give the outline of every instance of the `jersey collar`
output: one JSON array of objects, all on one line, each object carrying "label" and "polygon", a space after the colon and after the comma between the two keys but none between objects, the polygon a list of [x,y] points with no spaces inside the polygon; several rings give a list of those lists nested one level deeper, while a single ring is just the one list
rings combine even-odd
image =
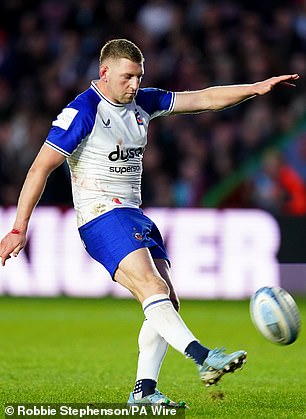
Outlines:
[{"label": "jersey collar", "polygon": [[122,107],[126,106],[123,104],[119,104],[115,103],[110,100],[105,96],[102,93],[98,88],[96,84],[99,81],[97,80],[93,80],[91,83],[91,88],[103,99],[110,104],[116,107]]}]

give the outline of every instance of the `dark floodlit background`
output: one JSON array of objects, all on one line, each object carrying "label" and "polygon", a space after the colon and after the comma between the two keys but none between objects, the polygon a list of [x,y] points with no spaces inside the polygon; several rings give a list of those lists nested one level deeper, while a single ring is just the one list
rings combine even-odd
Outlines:
[{"label": "dark floodlit background", "polygon": [[[306,2],[302,0],[289,1],[269,0],[262,2],[252,1],[158,0],[143,1],[99,0],[2,0],[0,6],[0,207],[5,208],[16,205],[19,192],[28,168],[47,135],[52,122],[64,106],[89,85],[91,80],[98,78],[99,53],[102,46],[109,39],[123,37],[134,41],[142,50],[146,58],[143,86],[151,86],[177,91],[203,88],[215,85],[255,82],[276,75],[298,72],[301,77],[296,88],[280,86],[270,94],[221,112],[159,118],[151,122],[147,150],[144,157],[143,206],[147,208],[161,207],[218,208],[259,208],[269,211],[279,222],[283,239],[279,255],[281,262],[304,262],[306,243],[305,225],[306,203]],[[68,208],[72,206],[69,172],[65,163],[52,174],[40,204]]]}]

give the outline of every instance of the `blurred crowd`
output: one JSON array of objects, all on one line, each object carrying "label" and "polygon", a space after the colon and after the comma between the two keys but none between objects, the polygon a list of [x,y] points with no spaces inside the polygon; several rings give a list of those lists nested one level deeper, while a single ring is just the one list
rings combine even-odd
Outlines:
[{"label": "blurred crowd", "polygon": [[[158,118],[151,122],[148,146],[144,158],[143,206],[205,207],[205,196],[224,183],[243,166],[262,153],[263,157],[243,181],[239,181],[229,192],[225,190],[214,204],[218,207],[261,207],[279,214],[306,215],[306,133],[300,132],[290,139],[290,134],[305,116],[306,104],[306,0],[289,1],[273,0],[260,1],[154,0],[2,0],[0,6],[0,206],[15,205],[27,170],[49,131],[52,121],[66,104],[89,86],[91,80],[98,78],[98,60],[101,47],[109,39],[123,37],[134,41],[142,50],[145,56],[145,75],[142,86],[153,86],[175,91],[206,88],[213,85],[255,82],[275,75],[297,73],[301,76],[296,88],[279,87],[270,94],[221,112]],[[72,205],[68,168],[64,164],[52,174],[41,203],[68,206]],[[277,141],[287,134],[290,140],[280,148]]]}]

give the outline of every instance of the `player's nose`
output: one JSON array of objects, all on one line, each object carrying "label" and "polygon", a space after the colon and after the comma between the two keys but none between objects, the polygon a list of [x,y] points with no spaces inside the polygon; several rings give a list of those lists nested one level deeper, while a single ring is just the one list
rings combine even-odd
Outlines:
[{"label": "player's nose", "polygon": [[130,87],[135,91],[137,91],[139,87],[140,83],[139,79],[137,78],[139,77],[132,77],[130,80]]}]

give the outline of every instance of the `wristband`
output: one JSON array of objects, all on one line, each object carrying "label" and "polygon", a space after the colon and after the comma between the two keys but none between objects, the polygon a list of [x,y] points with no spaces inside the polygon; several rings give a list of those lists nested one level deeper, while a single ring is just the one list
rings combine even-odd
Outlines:
[{"label": "wristband", "polygon": [[11,232],[11,234],[20,234],[20,231],[17,229],[12,229]]}]

